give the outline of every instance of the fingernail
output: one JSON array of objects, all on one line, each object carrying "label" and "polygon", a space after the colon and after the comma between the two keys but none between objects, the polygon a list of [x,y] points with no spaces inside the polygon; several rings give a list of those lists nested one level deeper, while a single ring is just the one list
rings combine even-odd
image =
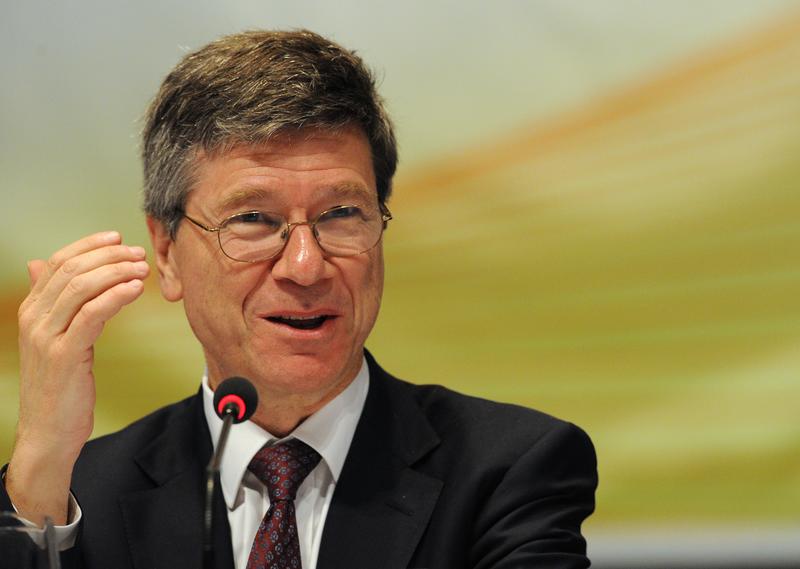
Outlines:
[{"label": "fingernail", "polygon": [[145,256],[145,251],[143,247],[139,246],[130,246],[129,249],[130,253],[135,256],[141,257]]},{"label": "fingernail", "polygon": [[119,232],[115,231],[110,231],[102,234],[101,239],[107,242],[116,242],[120,240],[120,236]]}]

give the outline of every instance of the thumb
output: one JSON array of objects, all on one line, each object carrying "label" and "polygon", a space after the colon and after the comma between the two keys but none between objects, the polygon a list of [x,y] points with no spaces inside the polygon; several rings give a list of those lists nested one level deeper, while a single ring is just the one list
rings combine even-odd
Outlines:
[{"label": "thumb", "polygon": [[41,275],[46,265],[45,261],[38,259],[28,261],[27,266],[31,288],[33,288]]}]

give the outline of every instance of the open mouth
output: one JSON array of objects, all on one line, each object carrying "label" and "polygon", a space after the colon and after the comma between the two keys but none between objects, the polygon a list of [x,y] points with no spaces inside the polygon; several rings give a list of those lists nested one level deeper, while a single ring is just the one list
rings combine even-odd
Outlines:
[{"label": "open mouth", "polygon": [[289,326],[296,329],[305,330],[311,330],[319,328],[324,324],[326,320],[333,318],[332,316],[326,315],[320,315],[322,316],[308,317],[280,316],[269,317],[266,319],[272,322]]}]

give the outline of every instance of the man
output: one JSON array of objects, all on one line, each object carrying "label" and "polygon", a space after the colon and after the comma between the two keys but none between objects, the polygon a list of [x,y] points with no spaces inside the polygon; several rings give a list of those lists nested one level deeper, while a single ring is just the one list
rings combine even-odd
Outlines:
[{"label": "man", "polygon": [[[182,302],[191,327],[203,347],[208,372],[199,394],[144,418],[119,433],[89,442],[94,405],[93,346],[107,321],[141,294],[148,269],[143,248],[123,245],[117,232],[94,234],[65,247],[46,261],[30,262],[31,290],[20,309],[21,404],[15,449],[5,475],[4,504],[37,525],[48,515],[58,524],[65,564],[90,568],[199,567],[200,557],[203,471],[221,426],[211,404],[212,392],[226,376],[241,375],[253,381],[261,400],[252,420],[234,428],[222,465],[215,540],[218,567],[391,568],[588,567],[580,524],[593,511],[596,470],[593,446],[581,429],[534,411],[465,397],[436,386],[415,386],[390,377],[363,348],[379,309],[383,283],[382,234],[392,216],[386,206],[397,159],[394,133],[368,70],[355,54],[311,32],[248,32],[223,38],[185,57],[167,77],[148,112],[144,134],[145,210],[163,297]],[[276,471],[293,480],[289,498],[275,494]]]}]

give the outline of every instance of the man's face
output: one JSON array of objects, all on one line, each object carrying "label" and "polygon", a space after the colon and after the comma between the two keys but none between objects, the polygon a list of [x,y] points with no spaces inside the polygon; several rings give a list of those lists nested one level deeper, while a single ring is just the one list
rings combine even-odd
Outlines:
[{"label": "man's face", "polygon": [[[295,226],[282,254],[257,264],[232,261],[221,252],[216,235],[183,220],[174,241],[165,236],[161,224],[149,221],[157,254],[163,295],[170,300],[183,299],[189,323],[203,346],[212,387],[224,378],[238,374],[254,381],[262,398],[292,398],[302,404],[325,403],[346,387],[360,369],[364,343],[377,318],[383,286],[383,259],[381,243],[365,253],[349,257],[329,257],[323,253],[308,226]],[[185,206],[186,214],[212,228],[233,214],[254,210],[280,213],[291,222],[313,220],[319,213],[338,205],[351,205],[356,199],[377,205],[377,195],[369,145],[362,131],[354,129],[335,134],[313,131],[255,146],[242,146],[217,156],[199,158],[195,184]],[[328,316],[318,328],[302,329],[286,323],[287,319],[323,316]]]}]

